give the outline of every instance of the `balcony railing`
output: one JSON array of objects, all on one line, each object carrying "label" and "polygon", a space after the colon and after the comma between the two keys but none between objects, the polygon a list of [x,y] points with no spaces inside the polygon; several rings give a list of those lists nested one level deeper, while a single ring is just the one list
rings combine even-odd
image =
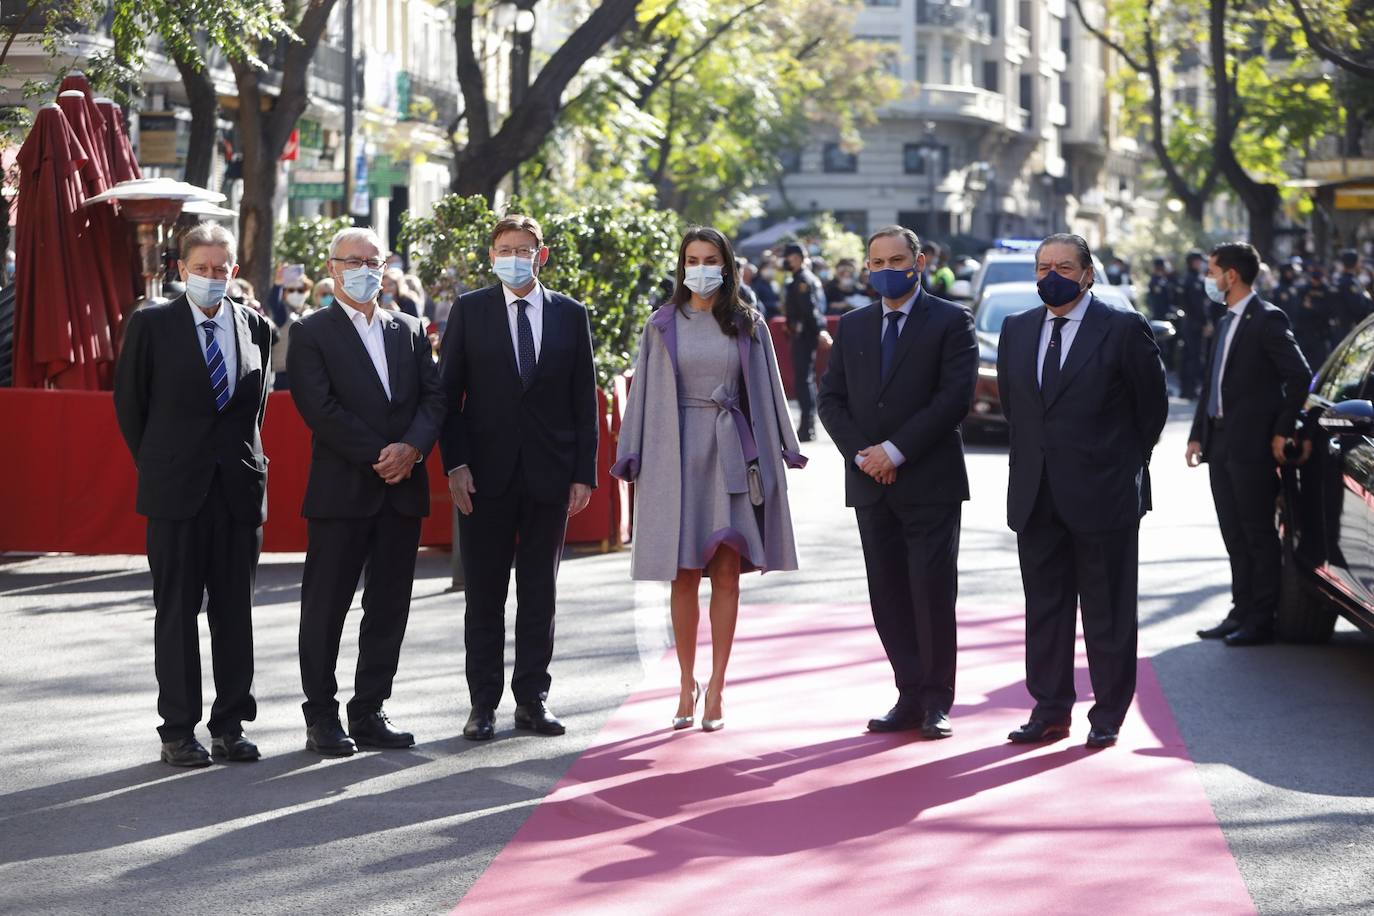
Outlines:
[{"label": "balcony railing", "polygon": [[916,21],[918,25],[925,25],[953,30],[980,40],[992,38],[990,17],[988,13],[963,6],[955,6],[943,3],[918,2],[916,9]]},{"label": "balcony railing", "polygon": [[402,115],[408,117],[418,113],[417,104],[426,101],[433,107],[435,123],[441,126],[448,126],[457,115],[459,108],[458,95],[455,88],[411,74],[409,81],[410,110]]}]

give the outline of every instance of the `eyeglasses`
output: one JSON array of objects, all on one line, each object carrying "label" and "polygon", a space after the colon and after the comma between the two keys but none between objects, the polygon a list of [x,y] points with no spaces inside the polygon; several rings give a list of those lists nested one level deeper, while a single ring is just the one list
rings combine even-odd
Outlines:
[{"label": "eyeglasses", "polygon": [[523,258],[531,258],[539,249],[528,247],[513,248],[503,247],[493,249],[497,257],[508,257],[513,256]]},{"label": "eyeglasses", "polygon": [[382,268],[384,262],[378,258],[365,259],[355,258],[336,258],[329,259],[343,263],[346,269],[351,270],[355,270],[365,266],[370,269],[375,270]]}]

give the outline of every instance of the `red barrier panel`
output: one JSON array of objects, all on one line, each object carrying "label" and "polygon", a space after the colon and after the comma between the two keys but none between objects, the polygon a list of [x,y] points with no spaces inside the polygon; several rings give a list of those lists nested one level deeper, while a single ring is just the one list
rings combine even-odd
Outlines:
[{"label": "red barrier panel", "polygon": [[[795,399],[795,393],[793,389],[793,381],[790,342],[785,334],[786,320],[781,317],[775,317],[769,320],[769,328],[777,359],[785,393],[789,399]],[[828,363],[828,347],[822,343],[818,348],[815,370],[816,382],[818,386]],[[836,333],[840,315],[827,316],[827,328],[832,338]]]},{"label": "red barrier panel", "polygon": [[[68,552],[82,554],[137,554],[145,552],[145,520],[134,511],[137,479],[133,462],[118,430],[111,393],[0,388],[0,429],[9,432],[11,443],[0,460],[0,551]],[[299,552],[306,550],[307,528],[300,512],[309,472],[311,437],[288,392],[270,394],[263,430],[264,450],[270,461],[268,480],[268,520],[264,528],[264,551]],[[569,522],[568,543],[595,543],[606,549],[623,544],[629,537],[629,488],[609,476],[615,450],[613,428],[606,418],[604,395],[598,487],[587,509]],[[422,526],[421,545],[448,548],[452,542],[452,509],[437,448],[424,461],[430,477],[431,513]],[[614,423],[617,430],[624,397],[616,397]]]}]

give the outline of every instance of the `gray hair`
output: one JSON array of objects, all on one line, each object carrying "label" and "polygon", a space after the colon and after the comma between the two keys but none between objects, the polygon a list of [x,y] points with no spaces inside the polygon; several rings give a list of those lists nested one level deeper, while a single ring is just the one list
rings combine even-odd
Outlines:
[{"label": "gray hair", "polygon": [[919,257],[921,243],[916,233],[907,227],[896,225],[889,225],[878,230],[868,237],[865,247],[865,254],[876,239],[883,237],[898,237],[903,239],[911,250],[913,258]]},{"label": "gray hair", "polygon": [[329,255],[331,259],[335,257],[339,246],[344,242],[357,240],[370,242],[378,249],[379,255],[383,248],[381,240],[377,233],[370,227],[348,227],[337,232],[333,237],[329,246]]},{"label": "gray hair", "polygon": [[1052,244],[1064,244],[1073,247],[1077,250],[1080,268],[1093,268],[1093,263],[1091,250],[1086,240],[1081,236],[1069,233],[1056,233],[1044,238],[1035,251],[1037,261],[1043,248]]},{"label": "gray hair", "polygon": [[197,224],[184,232],[181,237],[180,243],[179,256],[182,261],[188,260],[192,251],[199,247],[222,247],[228,251],[230,265],[237,264],[236,247],[236,237],[227,229],[217,222],[205,221]]}]

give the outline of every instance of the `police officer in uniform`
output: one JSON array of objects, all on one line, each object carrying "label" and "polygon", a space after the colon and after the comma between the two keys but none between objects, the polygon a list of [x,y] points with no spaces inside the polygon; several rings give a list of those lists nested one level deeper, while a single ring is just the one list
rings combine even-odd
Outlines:
[{"label": "police officer in uniform", "polygon": [[819,337],[826,326],[825,319],[826,301],[823,285],[810,268],[805,250],[797,243],[786,245],[784,252],[786,265],[791,275],[784,294],[784,313],[786,318],[794,377],[794,391],[801,414],[798,430],[798,440],[805,442],[814,439],[814,428],[816,393],[814,366]]},{"label": "police officer in uniform", "polygon": [[1335,292],[1328,284],[1324,273],[1320,267],[1313,267],[1293,321],[1294,335],[1309,366],[1321,366],[1329,350],[1329,339],[1331,332],[1331,317],[1336,299]]},{"label": "police officer in uniform", "polygon": [[1201,251],[1193,250],[1188,253],[1186,260],[1186,269],[1178,284],[1180,310],[1182,314],[1181,329],[1182,344],[1179,367],[1179,392],[1181,397],[1191,400],[1196,398],[1201,377],[1205,331],[1209,323],[1208,300],[1205,289],[1204,275],[1206,270],[1206,261]]},{"label": "police officer in uniform", "polygon": [[1300,256],[1294,256],[1280,267],[1278,280],[1273,293],[1273,303],[1284,311],[1295,326],[1302,303],[1307,291],[1307,285],[1303,276],[1303,262]]},{"label": "police officer in uniform", "polygon": [[1341,271],[1335,278],[1334,301],[1331,311],[1331,331],[1330,343],[1333,348],[1361,321],[1371,312],[1371,298],[1358,279],[1359,256],[1355,250],[1346,250],[1340,255]]}]

